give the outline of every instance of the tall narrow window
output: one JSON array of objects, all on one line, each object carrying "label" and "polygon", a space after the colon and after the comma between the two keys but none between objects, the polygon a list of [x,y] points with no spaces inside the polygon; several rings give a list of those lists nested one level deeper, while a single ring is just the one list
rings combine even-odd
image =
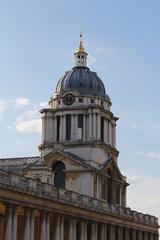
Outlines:
[{"label": "tall narrow window", "polygon": [[104,141],[104,119],[105,118],[101,117],[101,140]]},{"label": "tall narrow window", "polygon": [[63,188],[64,190],[65,186],[65,174],[64,169],[65,171],[65,166],[63,162],[59,161],[57,162],[53,165],[52,169],[54,173],[54,186],[57,188]]},{"label": "tall narrow window", "polygon": [[66,139],[67,141],[71,140],[71,115],[66,115]]},{"label": "tall narrow window", "polygon": [[101,193],[102,199],[106,200],[106,192],[107,194],[106,189],[106,177],[102,176],[101,179],[101,187],[102,195]]},{"label": "tall narrow window", "polygon": [[57,137],[56,135],[57,141],[59,141],[60,135],[60,116],[58,116],[56,117],[57,125]]},{"label": "tall narrow window", "polygon": [[113,181],[112,178],[112,174],[110,170],[108,172],[108,176],[107,191],[107,200],[109,204],[112,204],[112,186],[113,188],[112,181]]},{"label": "tall narrow window", "polygon": [[120,186],[117,182],[116,185],[116,204],[120,204]]},{"label": "tall narrow window", "polygon": [[83,138],[83,114],[79,114],[78,117],[78,140],[82,140]]}]

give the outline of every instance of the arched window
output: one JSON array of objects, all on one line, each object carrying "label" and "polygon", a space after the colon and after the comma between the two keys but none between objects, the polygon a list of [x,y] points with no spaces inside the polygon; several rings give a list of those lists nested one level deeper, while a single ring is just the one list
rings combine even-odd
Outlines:
[{"label": "arched window", "polygon": [[54,186],[57,188],[61,188],[65,189],[65,174],[64,169],[65,171],[65,166],[63,162],[59,161],[57,162],[53,165],[52,170],[54,173]]},{"label": "arched window", "polygon": [[108,176],[107,191],[107,200],[109,204],[112,204],[112,186],[113,188],[112,183],[113,179],[112,178],[112,173],[110,169],[108,171]]}]

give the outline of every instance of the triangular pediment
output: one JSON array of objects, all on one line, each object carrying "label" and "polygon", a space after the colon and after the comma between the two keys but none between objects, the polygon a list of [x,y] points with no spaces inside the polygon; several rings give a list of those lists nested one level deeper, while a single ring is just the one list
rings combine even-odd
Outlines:
[{"label": "triangular pediment", "polygon": [[52,167],[56,161],[62,161],[69,169],[78,170],[89,170],[87,171],[93,170],[93,167],[86,163],[85,164],[85,160],[76,155],[69,152],[61,151],[63,150],[58,150],[56,149],[49,153],[44,157],[45,164],[49,167]]},{"label": "triangular pediment", "polygon": [[114,176],[115,177],[121,181],[124,181],[124,179],[123,175],[122,175],[120,170],[115,159],[111,157],[105,161],[101,166],[99,170],[100,173],[104,174],[108,174],[108,171],[111,171]]}]

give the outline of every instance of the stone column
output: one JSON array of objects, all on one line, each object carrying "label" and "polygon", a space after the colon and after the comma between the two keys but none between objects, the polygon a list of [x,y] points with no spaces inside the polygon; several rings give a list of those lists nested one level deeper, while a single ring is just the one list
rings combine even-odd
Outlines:
[{"label": "stone column", "polygon": [[71,218],[70,220],[69,231],[69,240],[75,240],[76,238],[76,220]]},{"label": "stone column", "polygon": [[116,123],[114,123],[113,126],[113,147],[116,147]]},{"label": "stone column", "polygon": [[110,121],[109,124],[109,143],[112,147],[112,125]]},{"label": "stone column", "polygon": [[130,230],[133,232],[131,233],[132,239],[130,240],[136,240],[136,230],[134,229]]},{"label": "stone column", "polygon": [[54,131],[53,129],[54,133],[54,141],[57,141],[57,119],[58,118],[54,117]]},{"label": "stone column", "polygon": [[125,228],[125,238],[126,240],[130,239],[129,230],[128,228]]},{"label": "stone column", "polygon": [[97,227],[97,223],[91,223],[91,240],[97,240],[97,233],[98,235],[97,229],[98,231]]},{"label": "stone column", "polygon": [[30,210],[31,209],[27,208],[25,210],[25,225],[24,236],[24,240],[30,240],[30,230],[31,232],[30,225]]},{"label": "stone column", "polygon": [[46,239],[46,212],[44,211],[42,212],[41,213],[41,219],[40,234],[40,240],[42,240]]},{"label": "stone column", "polygon": [[101,139],[101,118],[99,112],[97,115],[97,136],[96,137],[98,141]]},{"label": "stone column", "polygon": [[100,233],[100,240],[106,240],[107,238],[107,226],[108,225],[104,224],[99,225],[101,226]]},{"label": "stone column", "polygon": [[61,236],[60,232],[61,228],[60,227],[61,221],[60,216],[57,216],[56,223],[56,227],[55,236],[55,240],[61,240]]},{"label": "stone column", "polygon": [[46,240],[50,240],[50,217],[49,212],[46,217]]},{"label": "stone column", "polygon": [[83,114],[83,141],[86,141],[86,116],[87,115]]},{"label": "stone column", "polygon": [[64,140],[63,139],[63,116],[61,114],[60,119],[60,132],[59,130],[60,136],[60,141]]},{"label": "stone column", "polygon": [[[124,240],[123,239],[123,228],[120,226],[116,226],[117,230],[116,236],[116,240]],[[117,238],[118,235],[118,239]]]},{"label": "stone column", "polygon": [[93,138],[95,141],[96,137],[97,123],[96,118],[96,113],[93,113]]},{"label": "stone column", "polygon": [[35,220],[34,211],[32,208],[30,215],[31,215],[30,222],[30,240],[34,240],[35,230]]},{"label": "stone column", "polygon": [[13,217],[12,215],[13,219],[12,222],[13,220],[12,231],[12,240],[17,240],[17,210],[15,206],[12,211]]},{"label": "stone column", "polygon": [[75,140],[74,136],[75,126],[75,122],[74,118],[75,120],[75,115],[72,114],[71,117],[71,141],[74,141]]},{"label": "stone column", "polygon": [[87,222],[85,221],[81,221],[80,226],[80,238],[78,239],[83,240],[87,240]]},{"label": "stone column", "polygon": [[12,212],[13,210],[11,205],[7,205],[6,207],[7,207],[6,217],[6,221],[5,234],[5,240],[12,240]]},{"label": "stone column", "polygon": [[148,237],[148,232],[144,232],[144,240],[149,240]]},{"label": "stone column", "polygon": [[60,240],[65,240],[64,237],[64,216],[61,216],[60,223]]},{"label": "stone column", "polygon": [[89,141],[93,140],[92,139],[92,123],[93,125],[92,117],[92,113],[89,113],[89,120],[88,118],[89,122]]},{"label": "stone column", "polygon": [[63,127],[62,134],[63,132],[62,136],[62,140],[65,141],[66,139],[66,115],[64,115],[63,118],[63,122],[62,129]]},{"label": "stone column", "polygon": [[115,226],[114,225],[110,225],[110,240],[115,240]]}]

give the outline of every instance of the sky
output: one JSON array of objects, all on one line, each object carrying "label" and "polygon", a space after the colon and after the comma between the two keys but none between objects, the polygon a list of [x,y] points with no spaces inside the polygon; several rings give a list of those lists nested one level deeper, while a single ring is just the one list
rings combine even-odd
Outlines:
[{"label": "sky", "polygon": [[25,1],[17,0],[2,0],[0,10],[0,137],[0,158],[28,156],[39,155],[38,146],[41,141],[41,118],[39,110],[47,106],[48,101],[55,90],[56,83],[66,70],[70,70],[73,66],[73,54],[79,42],[79,32],[83,33],[84,45],[88,55],[88,65],[92,71],[96,71],[105,84],[106,90],[112,101],[112,111],[119,119],[117,126],[117,147],[120,153],[118,163],[123,175],[127,176],[127,181],[131,184],[128,188],[128,206],[139,211],[160,217],[160,139],[160,66],[160,33],[159,29],[160,17],[159,13],[160,1],[138,0],[131,1],[125,0],[118,1],[114,0],[84,1],[71,0],[67,1],[61,0],[29,0]]}]

